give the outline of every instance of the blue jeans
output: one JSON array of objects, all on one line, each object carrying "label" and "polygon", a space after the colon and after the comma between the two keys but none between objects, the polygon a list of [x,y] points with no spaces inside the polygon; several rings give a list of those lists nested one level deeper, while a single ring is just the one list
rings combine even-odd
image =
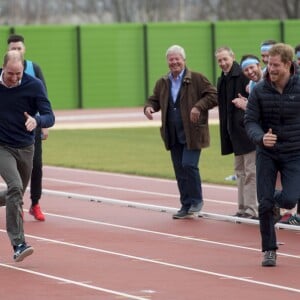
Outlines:
[{"label": "blue jeans", "polygon": [[[276,233],[273,218],[273,209],[276,202],[280,208],[292,209],[297,203],[300,198],[300,152],[286,153],[282,154],[269,152],[262,149],[257,150],[257,159],[256,163],[257,173],[257,194],[259,205],[259,209],[260,229],[262,241],[262,251],[273,250],[277,249]],[[276,179],[279,170],[281,177],[282,191],[275,191]]]},{"label": "blue jeans", "polygon": [[201,150],[188,150],[185,144],[176,143],[171,149],[171,157],[179,191],[180,195],[181,209],[187,211],[188,211],[191,205],[197,205],[203,201],[202,192],[202,188],[201,179],[198,166]]}]

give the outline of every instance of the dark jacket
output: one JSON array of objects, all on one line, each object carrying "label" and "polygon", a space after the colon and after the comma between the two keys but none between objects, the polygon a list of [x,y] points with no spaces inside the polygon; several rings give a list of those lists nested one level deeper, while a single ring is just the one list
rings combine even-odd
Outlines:
[{"label": "dark jacket", "polygon": [[[245,115],[245,125],[247,133],[250,138],[255,144],[269,152],[286,153],[296,151],[300,151],[300,78],[298,74],[295,74],[295,69],[293,65],[291,68],[291,76],[281,95],[274,87],[269,78],[269,74],[266,72],[266,77],[263,81],[256,85],[250,95]],[[271,128],[273,133],[277,135],[277,140],[275,146],[271,148],[265,148],[263,145],[263,136]]]},{"label": "dark jacket", "polygon": [[238,63],[234,62],[230,72],[226,75],[222,72],[217,82],[219,111],[220,127],[221,149],[222,156],[233,153],[236,155],[241,155],[246,154],[255,150],[255,145],[251,142],[246,133],[244,126],[244,112],[242,109],[236,108],[232,101],[234,98],[238,97],[239,93],[247,98],[246,87],[250,81],[247,78],[243,73]]},{"label": "dark jacket", "polygon": [[[207,79],[204,75],[186,69],[182,84],[180,91],[180,109],[186,141],[188,149],[198,150],[205,147],[208,147],[210,143],[208,121],[208,110],[218,105],[217,104],[217,92],[215,88]],[[167,74],[156,82],[153,92],[153,95],[149,97],[145,104],[144,108],[151,106],[156,112],[161,110],[162,124],[160,130],[162,138],[165,144],[166,149],[170,150],[170,143],[168,135],[167,113],[168,111],[170,87],[170,82]],[[190,112],[193,107],[197,107],[200,111],[200,118],[196,124],[192,123],[190,120]]]},{"label": "dark jacket", "polygon": [[[42,81],[31,76],[23,72],[23,76],[20,85],[12,88],[8,88],[1,84],[0,85],[0,143],[16,148],[25,147],[34,144],[34,131],[30,132],[26,130],[24,112],[26,112],[30,115],[35,117],[38,126],[45,128],[53,126],[55,121],[55,117],[53,112],[44,87]],[[40,115],[36,115],[38,111]],[[0,74],[2,71],[0,68]]]}]

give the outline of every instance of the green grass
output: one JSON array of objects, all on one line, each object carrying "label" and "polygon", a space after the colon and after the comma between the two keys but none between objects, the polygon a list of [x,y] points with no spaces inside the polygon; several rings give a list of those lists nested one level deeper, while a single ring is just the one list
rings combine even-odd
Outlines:
[{"label": "green grass", "polygon": [[[131,174],[164,178],[175,179],[169,152],[165,150],[164,145],[160,137],[158,128],[148,127],[150,128],[99,129],[65,130],[51,130],[49,139],[43,142],[43,160],[45,165],[61,166],[65,167]],[[224,178],[233,172],[233,156],[221,156],[218,125],[210,125],[211,137],[211,146],[202,151],[199,165],[202,181],[208,183],[233,184],[224,180]]]}]

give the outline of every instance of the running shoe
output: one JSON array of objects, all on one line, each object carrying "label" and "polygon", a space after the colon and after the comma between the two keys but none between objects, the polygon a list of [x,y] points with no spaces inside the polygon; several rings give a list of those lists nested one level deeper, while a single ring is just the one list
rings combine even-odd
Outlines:
[{"label": "running shoe", "polygon": [[45,217],[41,210],[40,205],[38,204],[35,205],[30,207],[29,211],[29,215],[30,213],[36,220],[41,221],[45,221]]},{"label": "running shoe", "polygon": [[265,251],[264,254],[263,258],[262,265],[263,266],[269,267],[276,266],[276,257],[277,259],[276,251],[274,250],[268,250],[270,251]]},{"label": "running shoe", "polygon": [[300,216],[299,216],[296,214],[292,215],[290,217],[286,222],[286,224],[296,225],[300,225]]},{"label": "running shoe", "polygon": [[193,214],[188,212],[184,210],[179,210],[177,213],[172,216],[174,220],[175,219],[189,219],[193,217]]},{"label": "running shoe", "polygon": [[14,248],[14,253],[13,258],[15,262],[20,262],[24,260],[24,258],[25,258],[33,253],[34,250],[33,247],[30,246],[25,243],[23,243],[16,246]]},{"label": "running shoe", "polygon": [[203,204],[203,199],[200,203],[196,204],[194,204],[189,208],[188,213],[191,214],[198,212],[200,212],[202,210],[204,202]]}]

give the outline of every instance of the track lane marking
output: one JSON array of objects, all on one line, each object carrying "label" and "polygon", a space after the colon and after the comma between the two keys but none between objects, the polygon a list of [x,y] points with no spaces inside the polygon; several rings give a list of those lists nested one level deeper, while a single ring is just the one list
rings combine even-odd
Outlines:
[{"label": "track lane marking", "polygon": [[45,273],[30,270],[18,267],[13,266],[8,264],[0,263],[1,268],[2,267],[11,269],[23,272],[28,273],[32,275],[38,276],[58,281],[61,283],[70,284],[84,288],[85,288],[102,292],[115,295],[117,296],[124,297],[127,299],[142,300],[149,300],[149,298],[146,298],[138,296],[132,295],[114,290],[108,289],[102,287],[96,286],[82,282],[80,282],[61,277],[52,275]]},{"label": "track lane marking", "polygon": [[[151,181],[164,182],[171,183],[175,185],[176,185],[176,181],[172,179],[159,178],[142,176],[126,174],[116,173],[105,172],[101,171],[91,170],[77,169],[62,167],[48,166],[44,166],[45,170],[49,169],[50,170],[66,172],[66,171],[74,173],[84,173],[103,176],[117,177],[124,178],[128,178],[141,181]],[[202,187],[208,188],[211,189],[215,189],[233,191],[237,191],[237,186],[218,185],[206,183],[202,183]]]},{"label": "track lane marking", "polygon": [[[146,258],[108,250],[91,247],[83,245],[77,244],[56,240],[34,235],[26,234],[26,237],[43,241],[50,242],[54,244],[60,245],[97,252],[135,260],[154,264],[177,269],[199,273],[212,276],[221,279],[230,279],[251,284],[269,287],[291,292],[300,293],[300,289],[290,287],[251,279],[244,277],[239,277],[217,272],[214,272],[202,269],[190,267],[182,265],[170,263],[159,260],[150,259]],[[13,267],[7,264],[0,264],[0,266],[13,268],[19,270],[38,275],[43,276],[44,273],[35,272],[35,271],[21,269],[16,267]],[[70,283],[86,287],[89,287],[89,285],[70,280]],[[90,286],[90,288],[97,289],[104,291],[112,291],[101,288]],[[55,278],[61,278],[51,275],[44,274],[44,277]],[[130,298],[133,299],[139,299],[146,300],[146,298]],[[0,229],[1,232],[6,232],[4,229]]]},{"label": "track lane marking", "polygon": [[[81,181],[54,179],[55,178],[44,177],[43,179],[44,181],[48,181],[62,183],[66,183],[71,185],[75,185],[76,187],[81,186],[92,187],[110,190],[129,192],[133,193],[151,195],[160,196],[172,198],[177,198],[179,194],[174,194],[158,192],[154,192],[143,190],[124,188],[118,187],[98,184],[84,183]],[[231,202],[225,201],[206,198],[205,197],[204,201],[217,203],[220,204],[232,205],[236,206],[238,204]]]}]

